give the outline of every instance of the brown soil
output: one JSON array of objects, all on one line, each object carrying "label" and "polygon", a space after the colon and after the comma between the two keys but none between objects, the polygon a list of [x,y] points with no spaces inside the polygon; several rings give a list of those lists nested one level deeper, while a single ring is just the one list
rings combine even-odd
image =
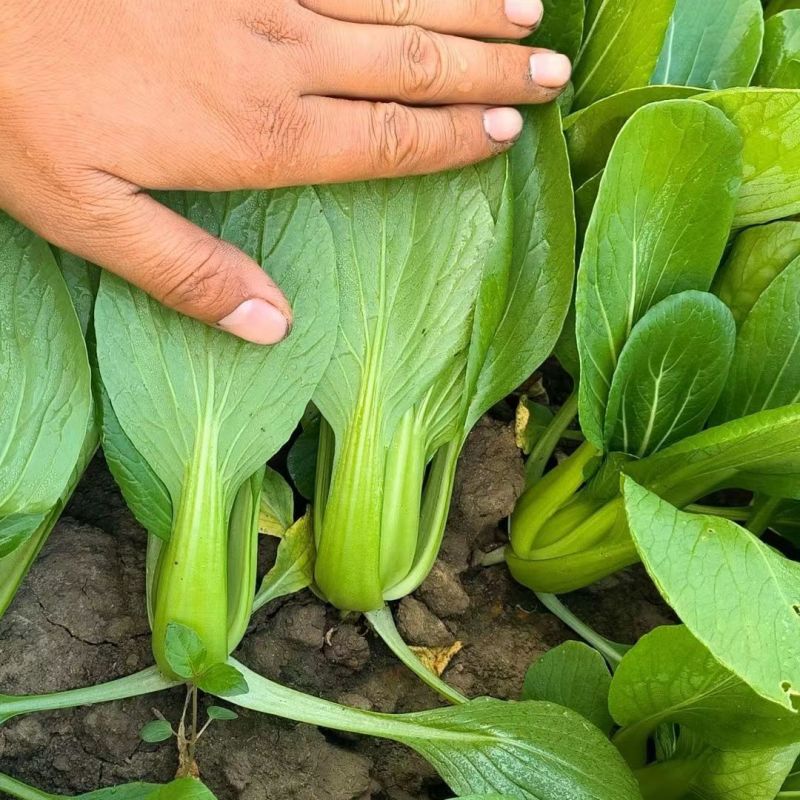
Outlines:
[{"label": "brown soil", "polygon": [[[121,677],[151,664],[148,624],[144,610],[144,536],[124,506],[100,458],[92,466],[44,552],[0,626],[0,692],[11,694],[60,690]],[[423,587],[395,609],[400,628],[411,645],[443,646],[458,640],[463,644],[444,677],[465,694],[518,698],[526,668],[540,653],[574,635],[539,605],[532,594],[513,582],[504,567],[474,568],[476,551],[492,549],[504,540],[498,525],[509,513],[522,484],[522,465],[509,424],[485,419],[471,435],[460,466],[450,525],[441,558]],[[450,793],[427,763],[400,745],[342,735],[245,712],[237,722],[215,723],[199,750],[203,778],[221,800],[261,800],[275,797],[308,800],[354,800],[358,798],[446,798]],[[345,620],[306,591],[259,611],[237,658],[268,677],[313,694],[360,707],[389,712],[415,710],[439,704],[438,698],[406,671],[361,622]],[[170,719],[178,718],[184,695],[178,690],[158,696],[18,719],[0,729],[0,769],[51,793],[72,794],[133,780],[167,781],[175,774],[176,755],[172,744],[150,745],[140,742],[138,732],[156,707]],[[619,641],[629,641],[670,618],[643,572],[635,568],[566,599],[567,604],[602,633]]]}]

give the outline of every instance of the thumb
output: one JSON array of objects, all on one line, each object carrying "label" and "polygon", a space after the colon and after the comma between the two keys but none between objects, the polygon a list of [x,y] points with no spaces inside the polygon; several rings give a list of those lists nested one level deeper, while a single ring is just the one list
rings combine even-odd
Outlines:
[{"label": "thumb", "polygon": [[[146,292],[166,306],[256,344],[269,345],[283,340],[291,330],[292,310],[285,296],[258,264],[237,248],[211,235],[123,181],[115,182],[114,193],[70,209],[68,228],[61,224],[57,244],[113,272]],[[45,219],[42,233],[49,238]]]}]

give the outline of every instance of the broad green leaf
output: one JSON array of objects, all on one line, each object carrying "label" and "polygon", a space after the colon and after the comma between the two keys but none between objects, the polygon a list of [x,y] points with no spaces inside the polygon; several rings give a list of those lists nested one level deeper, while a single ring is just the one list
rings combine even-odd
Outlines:
[{"label": "broad green leaf", "polygon": [[210,719],[221,721],[232,721],[238,719],[238,714],[230,709],[220,706],[212,705],[207,708],[207,713]]},{"label": "broad green leaf", "polygon": [[180,778],[164,786],[160,787],[152,794],[148,800],[215,800],[215,797],[207,787],[198,780],[191,778]]},{"label": "broad green leaf", "polygon": [[145,530],[165,542],[169,540],[173,514],[172,500],[165,486],[122,429],[104,386],[99,380],[97,391],[101,410],[103,449],[105,460],[123,496],[128,507]]},{"label": "broad green leaf", "polygon": [[[385,484],[392,441],[409,443],[415,453],[403,456],[403,481],[418,498],[421,491],[409,469],[422,476],[430,451],[461,433],[460,390],[465,374],[464,356],[472,335],[474,306],[483,266],[494,241],[494,226],[489,205],[475,169],[453,174],[319,188],[318,193],[336,243],[341,304],[340,330],[331,361],[313,400],[334,432],[336,448],[328,498],[317,498],[315,521],[317,545],[316,582],[333,604],[367,611],[383,605],[382,568],[406,572],[406,557],[414,556],[416,540],[408,546],[382,534]],[[403,553],[384,558],[381,548],[397,546]],[[417,510],[406,510],[409,527],[416,526]],[[424,433],[408,437],[411,426],[422,425]],[[424,401],[435,384],[437,389],[430,405]],[[416,527],[407,534],[416,538]]]},{"label": "broad green leaf", "polygon": [[680,85],[721,89],[749,84],[759,61],[764,30],[761,0],[677,0],[674,11],[652,81],[656,84]]},{"label": "broad green leaf", "polygon": [[577,188],[575,192],[575,209],[577,229],[578,247],[582,250],[588,228],[597,200],[604,173],[600,172]]},{"label": "broad green leaf", "polygon": [[689,87],[663,86],[645,86],[620,92],[565,117],[563,124],[569,154],[571,171],[576,185],[580,185],[602,172],[618,134],[627,121],[639,108],[660,101],[689,98],[697,95],[701,90]]},{"label": "broad green leaf", "polygon": [[49,245],[0,212],[0,388],[0,516],[45,514],[59,501],[79,458],[90,421],[91,401],[89,362],[79,322],[68,291]]},{"label": "broad green leaf", "polygon": [[625,504],[630,531],[647,570],[663,596],[698,640],[708,648],[716,659],[763,697],[791,710],[800,689],[800,584],[800,565],[790,561],[733,522],[716,517],[683,513],[628,478],[624,483]]},{"label": "broad green leaf", "polygon": [[276,471],[267,467],[264,478],[260,499],[259,528],[260,532],[278,537],[282,537],[294,522],[294,498],[292,490],[287,481]]},{"label": "broad green leaf", "polygon": [[170,723],[165,720],[152,720],[143,726],[140,731],[140,738],[147,743],[157,743],[165,741],[173,736],[172,729]]},{"label": "broad green leaf", "polygon": [[[205,439],[220,454],[218,468],[229,508],[240,485],[287,439],[314,388],[317,375],[326,362],[329,348],[319,344],[331,335],[335,321],[329,309],[335,292],[330,235],[322,226],[308,224],[319,215],[319,205],[310,189],[269,193],[235,193],[228,195],[171,195],[168,200],[174,208],[262,261],[293,304],[295,324],[291,337],[276,347],[266,348],[250,344],[171,311],[121,281],[104,274],[97,305],[98,352],[103,380],[122,428],[165,485],[175,504],[181,496],[186,468]],[[304,255],[314,251],[314,269]]]},{"label": "broad green leaf", "polygon": [[712,751],[704,762],[702,770],[697,774],[691,784],[686,800],[774,800],[800,749],[797,744],[787,747],[729,751]]},{"label": "broad green leaf", "polygon": [[613,725],[608,706],[608,695],[611,682],[611,676],[603,656],[595,649],[578,641],[567,641],[538,658],[529,668],[526,674],[522,695],[522,700],[533,700],[548,701],[571,709],[584,717],[606,734],[610,733]]},{"label": "broad green leaf", "polygon": [[550,354],[561,332],[569,306],[573,287],[575,267],[575,227],[568,159],[558,109],[552,105],[526,110],[526,128],[510,154],[514,212],[512,256],[504,301],[500,306],[501,315],[492,337],[471,403],[465,427],[465,435],[486,411],[520,385]]},{"label": "broad green leaf", "polygon": [[679,442],[660,452],[626,467],[625,471],[638,482],[680,506],[687,504],[721,488],[740,488],[800,500],[800,404],[766,411],[716,426]]},{"label": "broad green leaf", "polygon": [[81,326],[81,330],[85,338],[89,329],[99,282],[99,269],[83,260],[67,252],[52,248],[54,256],[61,271],[68,289]]},{"label": "broad green leaf", "polygon": [[310,516],[307,514],[288,529],[283,536],[278,549],[275,563],[265,576],[256,595],[253,607],[254,611],[271,601],[297,592],[310,586],[313,582],[314,559],[315,551],[313,532]]},{"label": "broad green leaf", "polygon": [[754,80],[755,85],[779,88],[800,89],[800,10],[788,10],[767,19],[764,42],[764,50]]},{"label": "broad green leaf", "polygon": [[283,342],[270,348],[253,345],[167,309],[148,296],[107,273],[103,275],[95,313],[98,358],[103,382],[122,430],[165,487],[172,501],[173,523],[169,541],[162,552],[155,589],[153,643],[159,665],[165,669],[163,643],[167,623],[175,621],[195,629],[208,649],[211,662],[227,657],[228,524],[234,501],[241,487],[291,435],[329,359],[336,322],[335,258],[330,231],[321,219],[320,204],[311,188],[267,193],[198,194],[178,193],[165,197],[170,206],[263,263],[291,303],[296,317],[293,333]]},{"label": "broad green leaf", "polygon": [[605,419],[605,436],[607,449],[631,454],[641,458],[702,430],[723,391],[733,355],[736,338],[735,322],[728,308],[712,294],[694,291],[674,294],[653,306],[634,327],[623,348],[611,385]]},{"label": "broad green leaf", "polygon": [[735,750],[718,750],[705,745],[687,731],[682,731],[676,753],[670,758],[637,771],[637,777],[645,797],[666,797],[684,800],[774,800],[799,748],[797,746]]},{"label": "broad green leaf", "polygon": [[623,749],[641,745],[643,754],[646,737],[653,734],[658,726],[667,723],[676,723],[691,730],[705,742],[719,749],[747,749],[784,746],[800,742],[800,715],[762,697],[718,662],[704,646],[683,626],[665,626],[648,633],[625,655],[614,673],[609,694],[609,709],[615,721],[624,729],[615,739]]},{"label": "broad green leaf", "polygon": [[248,684],[240,670],[230,664],[214,664],[202,673],[197,679],[197,685],[202,691],[220,697],[227,698],[248,693]]},{"label": "broad green leaf", "polygon": [[736,237],[726,261],[716,276],[712,289],[731,310],[739,328],[762,293],[782,271],[800,255],[800,223],[792,221],[781,221],[744,230]]},{"label": "broad green leaf", "polygon": [[200,676],[206,670],[207,651],[201,639],[195,631],[174,621],[167,625],[165,644],[166,657],[170,667],[179,677],[189,680]]},{"label": "broad green leaf", "polygon": [[725,388],[713,418],[718,421],[738,418],[763,410],[789,405],[800,402],[800,256],[778,275],[762,293],[742,325],[736,343],[736,351]]},{"label": "broad green leaf", "polygon": [[590,0],[587,9],[587,29],[582,46],[576,61],[573,77],[575,89],[575,108],[582,108],[604,98],[625,90],[647,85],[656,66],[676,0],[654,0],[646,4],[639,0]]},{"label": "broad green leaf", "polygon": [[640,800],[635,781],[619,755],[597,728],[576,713],[549,703],[531,702],[512,703],[487,699],[476,700],[459,706],[409,714],[382,714],[343,707],[278,685],[240,666],[250,687],[249,693],[231,700],[236,704],[249,709],[339,730],[390,739],[408,746],[430,761],[457,796],[476,794],[503,794],[518,800],[562,800],[568,796],[589,800]]},{"label": "broad green leaf", "polygon": [[523,42],[526,46],[545,48],[565,54],[572,60],[576,57],[581,44],[584,26],[585,6],[585,0],[543,0],[544,14],[540,25],[534,33]]},{"label": "broad green leaf", "polygon": [[743,160],[744,164],[743,181],[737,205],[734,226],[741,228],[790,216],[800,212],[800,91],[773,89],[732,89],[704,95],[703,100],[723,111],[739,129],[744,141]]},{"label": "broad green leaf", "polygon": [[576,322],[574,300],[571,305],[561,334],[554,348],[554,354],[562,367],[570,376],[576,386],[579,380],[580,366],[575,330]]},{"label": "broad green leaf", "polygon": [[576,301],[578,346],[581,360],[580,405],[581,425],[589,441],[602,449],[604,419],[612,379],[622,348],[634,325],[650,307],[671,294],[689,289],[706,290],[710,285],[726,244],[740,180],[740,137],[724,115],[695,100],[675,100],[646,106],[635,113],[620,133],[609,158],[585,240],[578,277]]}]

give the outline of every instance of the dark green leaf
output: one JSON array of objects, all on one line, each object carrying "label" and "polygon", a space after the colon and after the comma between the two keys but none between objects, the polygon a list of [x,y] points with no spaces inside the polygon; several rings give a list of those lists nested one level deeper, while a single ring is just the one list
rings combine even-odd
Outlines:
[{"label": "dark green leaf", "polygon": [[763,410],[800,402],[800,256],[778,275],[762,293],[742,325],[736,343],[736,351],[729,378],[713,418],[719,422],[741,417]]},{"label": "dark green leaf", "polygon": [[721,89],[749,84],[759,60],[764,30],[761,0],[677,0],[674,12],[652,81],[656,84],[680,85]]},{"label": "dark green leaf", "polygon": [[205,692],[226,698],[244,694],[248,692],[248,684],[242,673],[235,667],[230,664],[215,664],[205,671],[196,679],[197,686]]},{"label": "dark green leaf", "polygon": [[170,723],[164,720],[153,720],[144,725],[140,731],[140,738],[147,743],[155,743],[162,742],[171,738],[173,734]]},{"label": "dark green leaf", "polygon": [[631,117],[616,141],[602,179],[581,258],[576,299],[578,345],[581,362],[580,401],[581,424],[586,437],[599,449],[604,445],[604,419],[613,376],[622,349],[635,324],[655,304],[669,295],[689,289],[706,290],[710,285],[726,244],[740,180],[740,136],[724,115],[695,100],[675,100],[644,106]]},{"label": "dark green leaf", "polygon": [[547,652],[531,665],[526,674],[523,688],[522,699],[547,701],[569,708],[583,716],[607,735],[611,732],[613,725],[608,706],[608,695],[611,682],[611,676],[603,656],[595,649],[578,641],[568,641]]},{"label": "dark green leaf", "polygon": [[599,101],[586,108],[571,114],[564,119],[564,130],[568,147],[571,171],[576,185],[581,185],[601,173],[605,166],[610,152],[619,133],[628,120],[638,109],[650,104],[666,100],[683,99],[698,95],[701,90],[687,87],[657,86],[646,86],[624,91]]},{"label": "dark green leaf", "polygon": [[287,459],[287,468],[297,490],[305,499],[310,500],[314,499],[315,483],[315,476],[320,424],[318,416],[310,424],[306,426],[291,447]]},{"label": "dark green leaf", "polygon": [[210,719],[221,721],[232,721],[238,719],[238,714],[230,709],[220,706],[212,705],[207,708],[207,713]]},{"label": "dark green leaf", "polygon": [[206,667],[207,650],[196,632],[185,626],[175,622],[167,624],[165,642],[165,655],[171,669],[179,676],[187,680],[192,680],[203,674]]},{"label": "dark green leaf", "polygon": [[696,500],[717,489],[726,488],[741,488],[800,500],[800,404],[784,408],[766,411],[714,427],[686,439],[641,461],[630,464],[625,471],[638,482],[680,506]]},{"label": "dark green leaf", "polygon": [[607,449],[644,457],[701,430],[715,406],[725,385],[736,341],[735,322],[729,309],[713,295],[692,290],[673,295],[653,306],[635,326],[624,346],[614,373],[606,411],[605,430]]},{"label": "dark green leaf", "polygon": [[0,388],[0,516],[45,514],[59,501],[78,462],[89,426],[92,406],[88,357],[80,325],[68,291],[49,245],[0,212]]},{"label": "dark green leaf", "polygon": [[589,0],[587,11],[586,35],[575,65],[573,80],[575,87],[575,107],[582,108],[621,91],[647,85],[656,66],[676,0],[654,0],[646,4],[637,0]]},{"label": "dark green leaf", "polygon": [[733,522],[716,517],[683,513],[627,478],[624,483],[625,504],[630,530],[646,568],[662,594],[696,638],[706,646],[717,660],[762,696],[791,710],[800,689],[800,565],[790,561]]},{"label": "dark green leaf", "polygon": [[800,10],[789,10],[776,15],[767,20],[764,41],[764,50],[754,80],[757,85],[777,88],[800,89]]},{"label": "dark green leaf", "polygon": [[527,46],[545,48],[565,54],[573,61],[580,48],[583,33],[585,10],[585,0],[543,0],[544,14],[539,28],[522,43]]}]

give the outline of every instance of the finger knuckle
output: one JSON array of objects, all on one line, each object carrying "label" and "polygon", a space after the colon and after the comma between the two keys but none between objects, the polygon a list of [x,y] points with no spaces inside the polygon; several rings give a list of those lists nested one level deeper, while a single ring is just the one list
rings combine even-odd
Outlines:
[{"label": "finger knuckle", "polygon": [[375,155],[376,167],[379,172],[392,174],[404,171],[417,161],[420,154],[420,130],[413,113],[408,107],[395,103],[376,103],[373,107],[370,126],[371,150]]},{"label": "finger knuckle", "polygon": [[159,265],[153,279],[162,300],[169,305],[183,307],[190,305],[213,305],[224,299],[230,282],[225,266],[224,247],[220,240],[205,237],[194,245],[170,256],[164,257]]},{"label": "finger knuckle", "polygon": [[394,25],[405,25],[410,23],[416,18],[419,5],[419,0],[378,0],[379,17],[382,23]]},{"label": "finger knuckle", "polygon": [[402,94],[409,99],[421,97],[434,99],[441,94],[447,83],[448,60],[443,40],[438,35],[416,26],[407,26],[402,36],[402,48],[400,86]]}]

